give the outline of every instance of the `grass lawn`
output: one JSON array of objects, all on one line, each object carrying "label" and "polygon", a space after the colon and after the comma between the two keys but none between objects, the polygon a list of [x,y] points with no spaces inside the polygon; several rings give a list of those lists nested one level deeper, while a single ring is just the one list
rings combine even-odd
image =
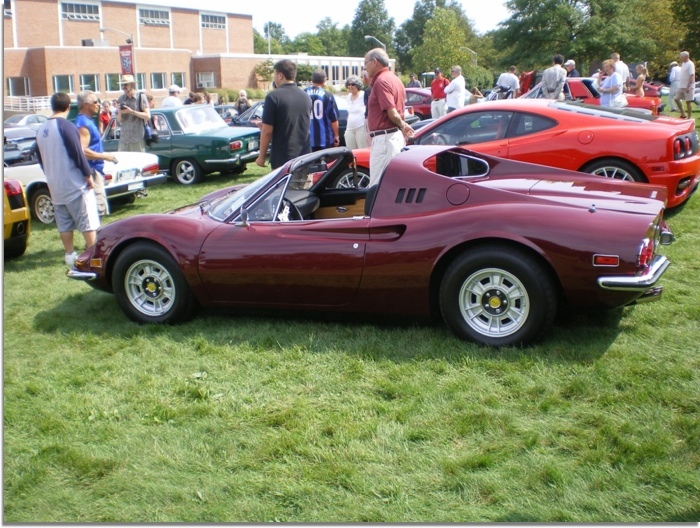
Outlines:
[{"label": "grass lawn", "polygon": [[[66,278],[62,248],[55,228],[34,224],[28,253],[4,267],[4,522],[342,522],[473,522],[502,521],[647,522],[700,521],[700,192],[681,209],[667,215],[678,241],[663,249],[673,263],[663,278],[665,291],[661,301],[601,314],[562,316],[545,342],[531,348],[495,350],[459,341],[442,325],[319,318],[249,316],[207,311],[181,326],[141,326],[126,320],[112,296]],[[139,213],[169,210],[235,180],[215,175],[192,189],[169,183],[152,189],[148,197],[116,210],[108,221]],[[263,172],[252,168],[238,182]]]}]

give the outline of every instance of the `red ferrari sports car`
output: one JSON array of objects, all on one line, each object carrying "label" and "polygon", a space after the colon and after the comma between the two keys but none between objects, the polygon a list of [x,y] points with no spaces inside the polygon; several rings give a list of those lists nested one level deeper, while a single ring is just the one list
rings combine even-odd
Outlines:
[{"label": "red ferrari sports car", "polygon": [[[601,96],[596,87],[596,80],[592,78],[567,78],[564,88],[564,93],[567,100],[579,101],[587,104],[600,105],[600,98]],[[626,96],[628,103],[628,108],[646,112],[657,116],[664,109],[664,104],[660,98],[649,96],[641,97],[627,93]],[[532,99],[543,98],[540,82],[520,98]]]},{"label": "red ferrari sports car", "polygon": [[430,119],[432,115],[431,112],[431,105],[432,101],[431,90],[428,88],[405,88],[406,96],[406,105],[409,105],[413,107],[414,112],[421,120]]},{"label": "red ferrari sports car", "polygon": [[[624,109],[612,109],[572,102],[558,102],[547,100],[516,99],[496,101],[468,106],[453,112],[417,131],[412,143],[419,145],[441,144],[450,145],[463,145],[485,154],[594,174],[610,178],[663,185],[668,191],[668,207],[675,207],[687,199],[700,181],[700,160],[697,131],[693,120],[685,120],[664,116],[644,115]],[[355,150],[359,171],[369,181],[369,149]]]},{"label": "red ferrari sports car", "polygon": [[528,344],[544,336],[560,306],[617,307],[660,298],[661,289],[655,285],[670,262],[656,250],[673,239],[663,220],[665,196],[664,188],[601,179],[588,175],[481,155],[456,147],[407,148],[390,162],[378,184],[364,189],[337,185],[343,179],[357,180],[353,152],[341,147],[309,154],[291,161],[254,182],[216,191],[194,204],[166,214],[137,215],[105,225],[98,232],[95,246],[81,254],[67,276],[87,281],[94,288],[113,293],[126,316],[138,322],[173,323],[189,318],[198,305],[208,306],[392,314],[414,317],[439,315],[459,337],[494,346]]}]

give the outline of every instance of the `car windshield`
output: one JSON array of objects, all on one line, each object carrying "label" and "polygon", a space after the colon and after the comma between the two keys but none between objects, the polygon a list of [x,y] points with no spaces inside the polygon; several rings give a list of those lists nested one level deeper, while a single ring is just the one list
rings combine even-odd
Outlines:
[{"label": "car windshield", "polygon": [[228,126],[218,113],[211,105],[188,105],[183,107],[176,112],[176,117],[182,128],[185,133],[199,133],[205,131],[224,127]]},{"label": "car windshield", "polygon": [[3,122],[6,124],[12,124],[19,123],[22,119],[25,116],[19,115],[15,115],[10,117],[9,117]]},{"label": "car windshield", "polygon": [[258,193],[259,190],[264,187],[277,176],[281,168],[279,168],[262,177],[236,192],[224,196],[220,198],[215,199],[208,211],[208,215],[213,219],[223,222],[242,207],[251,197]]}]

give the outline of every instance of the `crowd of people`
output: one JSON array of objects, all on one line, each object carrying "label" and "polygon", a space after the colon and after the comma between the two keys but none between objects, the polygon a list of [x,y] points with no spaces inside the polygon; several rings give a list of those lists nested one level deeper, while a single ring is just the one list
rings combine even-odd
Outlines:
[{"label": "crowd of people", "polygon": [[[77,229],[82,233],[87,248],[93,244],[101,215],[108,214],[109,209],[104,191],[104,161],[117,162],[116,155],[103,152],[101,134],[112,118],[116,118],[121,126],[118,151],[145,152],[144,125],[151,124],[152,96],[137,91],[134,76],[124,75],[121,82],[123,93],[117,100],[101,102],[92,91],[81,92],[77,98],[79,113],[74,125],[66,120],[70,105],[70,96],[58,92],[51,97],[52,116],[36,133],[39,161],[45,173],[54,204],[57,228],[65,250],[65,264],[71,267],[77,256],[74,247],[73,233]],[[305,89],[298,87],[296,63],[284,58],[275,64],[273,70],[273,90],[266,95],[261,124],[260,153],[255,163],[262,167],[266,165],[266,152],[270,149],[270,164],[273,169],[300,155],[340,145],[336,99],[325,90],[326,74],[321,68],[313,72],[311,86]],[[370,185],[376,185],[390,160],[400,152],[415,131],[404,119],[406,93],[403,83],[389,68],[390,59],[384,48],[374,48],[365,55],[361,80],[353,75],[346,80],[348,113],[345,142],[350,149],[370,147]],[[602,72],[595,74],[602,106],[619,107],[626,105],[625,90],[631,87],[634,94],[643,97],[648,74],[645,63],[637,65],[634,79],[618,53],[612,53],[610,59],[603,61]],[[434,68],[434,78],[430,85],[432,118],[439,118],[483,97],[477,87],[472,88],[468,99],[465,79],[460,65],[451,67],[451,80],[444,77],[440,68]],[[669,108],[680,111],[682,118],[690,118],[694,95],[695,67],[688,51],[681,51],[680,62],[671,62],[669,73]],[[574,60],[556,54],[542,76],[543,97],[562,100],[566,78],[579,76]],[[169,94],[161,103],[161,107],[174,107],[191,104],[215,104],[209,93],[190,93],[185,102],[180,99],[181,88],[174,84],[169,87]],[[518,97],[521,88],[515,65],[499,76],[496,85]],[[251,107],[245,90],[241,90],[233,106],[239,114]],[[414,74],[410,74],[408,88],[421,86]]]}]

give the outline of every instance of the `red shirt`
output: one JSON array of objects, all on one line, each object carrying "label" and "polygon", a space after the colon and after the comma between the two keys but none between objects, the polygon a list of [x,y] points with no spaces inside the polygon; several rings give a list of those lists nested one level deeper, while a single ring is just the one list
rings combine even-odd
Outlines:
[{"label": "red shirt", "polygon": [[431,94],[433,99],[442,99],[446,98],[445,87],[449,85],[450,81],[444,77],[434,79],[431,83]]},{"label": "red shirt", "polygon": [[384,68],[377,73],[373,78],[371,82],[372,88],[369,96],[368,105],[368,125],[369,131],[385,130],[398,126],[391,121],[387,115],[387,110],[395,108],[399,114],[403,117],[405,104],[405,89],[400,79],[392,72],[388,68]]},{"label": "red shirt", "polygon": [[99,120],[102,124],[103,125],[102,130],[104,130],[109,124],[111,118],[111,114],[107,112],[101,111],[99,115]]}]

